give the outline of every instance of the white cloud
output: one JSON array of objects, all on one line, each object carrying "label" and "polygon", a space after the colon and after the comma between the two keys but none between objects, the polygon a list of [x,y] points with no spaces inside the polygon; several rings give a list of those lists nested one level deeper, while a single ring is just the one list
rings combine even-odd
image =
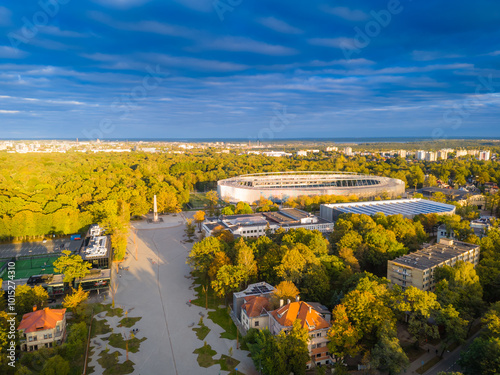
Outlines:
[{"label": "white cloud", "polygon": [[277,19],[273,17],[267,17],[263,18],[259,18],[257,21],[263,25],[273,30],[281,33],[292,34],[300,34],[304,32],[300,29],[290,25],[287,23],[281,20]]},{"label": "white cloud", "polygon": [[18,59],[26,57],[29,54],[16,48],[11,47],[7,46],[0,46],[0,58],[13,59]]},{"label": "white cloud", "polygon": [[308,42],[313,45],[326,47],[351,49],[355,48],[355,42],[353,38],[341,37],[335,38],[314,38],[308,39]]},{"label": "white cloud", "polygon": [[14,110],[1,110],[0,108],[0,114],[15,114],[20,113],[20,111]]},{"label": "white cloud", "polygon": [[438,51],[430,51],[416,50],[412,52],[412,56],[413,60],[418,61],[428,61],[440,59],[444,59],[457,58],[463,57],[462,55],[456,54],[448,54]]},{"label": "white cloud", "polygon": [[352,10],[346,7],[334,7],[324,6],[322,9],[326,12],[337,16],[347,20],[350,21],[362,21],[368,19],[368,14],[360,10]]},{"label": "white cloud", "polygon": [[68,37],[77,38],[88,37],[89,35],[69,30],[62,30],[59,28],[55,26],[47,26],[40,28],[40,31],[45,34],[50,35],[62,37]]},{"label": "white cloud", "polygon": [[151,1],[152,0],[92,0],[95,2],[108,7],[126,9],[138,6],[141,6]]},{"label": "white cloud", "polygon": [[286,56],[298,54],[298,50],[284,46],[270,44],[243,37],[225,37],[213,40],[207,40],[204,44],[200,45],[202,49],[241,52],[249,52],[266,55],[275,56]]},{"label": "white cloud", "polygon": [[6,8],[2,6],[0,6],[0,26],[10,26],[12,22],[11,21],[11,11]]}]

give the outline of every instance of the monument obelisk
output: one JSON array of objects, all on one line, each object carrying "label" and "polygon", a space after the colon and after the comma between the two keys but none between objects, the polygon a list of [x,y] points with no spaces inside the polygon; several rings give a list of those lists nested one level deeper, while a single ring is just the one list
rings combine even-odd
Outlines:
[{"label": "monument obelisk", "polygon": [[154,195],[154,211],[153,222],[158,222],[157,204],[157,202],[156,195]]}]

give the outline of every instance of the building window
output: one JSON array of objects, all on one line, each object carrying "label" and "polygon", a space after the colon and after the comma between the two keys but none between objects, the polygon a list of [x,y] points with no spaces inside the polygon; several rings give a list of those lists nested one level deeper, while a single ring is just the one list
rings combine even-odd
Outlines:
[{"label": "building window", "polygon": [[52,333],[49,333],[48,336],[48,338],[52,338]]},{"label": "building window", "polygon": [[37,336],[35,336],[37,335],[33,336],[33,341],[37,341]]},{"label": "building window", "polygon": [[321,333],[317,333],[316,337],[321,337]]},{"label": "building window", "polygon": [[258,327],[259,325],[259,321],[255,321],[255,327]]},{"label": "building window", "polygon": [[44,339],[47,339],[48,337],[48,335],[46,334],[44,334]]},{"label": "building window", "polygon": [[318,358],[322,356],[321,355],[323,354],[319,353],[315,356]]},{"label": "building window", "polygon": [[31,342],[33,341],[33,337],[31,336],[30,335],[28,341]]}]

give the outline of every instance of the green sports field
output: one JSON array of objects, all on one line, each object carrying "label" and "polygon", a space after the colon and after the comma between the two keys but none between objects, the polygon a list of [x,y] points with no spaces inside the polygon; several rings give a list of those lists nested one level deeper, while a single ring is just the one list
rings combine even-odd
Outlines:
[{"label": "green sports field", "polygon": [[[49,274],[55,274],[54,270],[53,263],[59,256],[44,256],[42,257],[27,257],[21,258],[15,262],[15,279],[24,279],[34,275]],[[7,269],[5,269],[0,276],[0,278],[5,279],[7,275]]]}]

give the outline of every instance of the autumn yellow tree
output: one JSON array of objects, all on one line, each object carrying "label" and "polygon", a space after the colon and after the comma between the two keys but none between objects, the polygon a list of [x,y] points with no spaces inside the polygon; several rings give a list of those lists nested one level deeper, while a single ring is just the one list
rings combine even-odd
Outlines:
[{"label": "autumn yellow tree", "polygon": [[199,232],[201,232],[201,226],[202,224],[205,219],[205,212],[200,210],[201,211],[197,211],[194,215],[193,218],[198,225]]}]

